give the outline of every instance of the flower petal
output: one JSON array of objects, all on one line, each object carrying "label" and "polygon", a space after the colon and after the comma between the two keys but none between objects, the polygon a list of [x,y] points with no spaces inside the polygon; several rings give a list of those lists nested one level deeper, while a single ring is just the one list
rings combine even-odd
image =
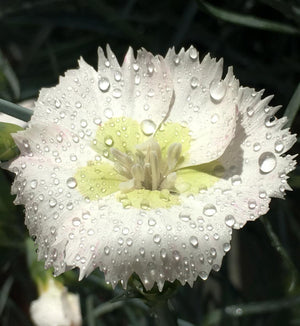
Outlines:
[{"label": "flower petal", "polygon": [[268,106],[272,96],[261,99],[262,92],[257,92],[253,89],[247,88],[241,88],[239,94],[239,119],[237,123],[236,136],[229,145],[224,153],[218,160],[224,171],[223,177],[216,182],[212,188],[207,190],[207,197],[200,199],[205,201],[217,193],[219,200],[219,210],[223,210],[224,220],[229,225],[235,228],[240,228],[249,220],[253,220],[266,213],[269,209],[270,197],[278,197],[283,198],[285,190],[291,190],[287,182],[287,174],[295,168],[294,156],[288,155],[284,155],[296,141],[295,135],[291,135],[288,129],[283,128],[286,122],[286,118],[276,119],[271,118],[276,112],[279,107],[272,107]]},{"label": "flower petal", "polygon": [[124,115],[128,116],[137,121],[140,122],[146,119],[153,121],[157,128],[167,114],[172,103],[173,91],[173,83],[168,65],[162,57],[158,56],[154,56],[149,52],[144,49],[139,50],[137,54],[137,58],[134,57],[133,51],[130,47],[124,59],[122,67],[124,82],[123,102],[124,108]]},{"label": "flower petal", "polygon": [[191,131],[191,139],[190,158],[188,162],[185,162],[184,166],[193,165],[197,165],[214,160],[221,156],[235,134],[237,108],[238,82],[233,75],[232,68],[229,68],[228,72],[225,78],[221,80],[223,71],[223,59],[217,62],[208,55],[199,63],[198,53],[195,48],[191,47],[186,52],[183,48],[177,56],[173,48],[166,54],[166,60],[171,69],[174,82],[175,101],[167,121],[172,121],[181,123],[188,126]]}]

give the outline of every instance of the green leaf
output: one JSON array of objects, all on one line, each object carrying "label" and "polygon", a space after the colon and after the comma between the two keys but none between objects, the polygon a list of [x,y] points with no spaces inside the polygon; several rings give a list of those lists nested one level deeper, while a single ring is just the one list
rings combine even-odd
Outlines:
[{"label": "green leaf", "polygon": [[259,18],[249,15],[244,14],[240,14],[216,7],[202,0],[197,0],[200,8],[204,11],[224,21],[253,28],[265,30],[275,32],[298,35],[300,34],[300,30],[295,27],[285,24],[265,19]]},{"label": "green leaf", "polygon": [[21,127],[13,124],[0,122],[0,160],[3,161],[9,160],[15,157],[19,154],[19,150],[14,141],[10,133],[14,133],[18,131],[23,130]]}]

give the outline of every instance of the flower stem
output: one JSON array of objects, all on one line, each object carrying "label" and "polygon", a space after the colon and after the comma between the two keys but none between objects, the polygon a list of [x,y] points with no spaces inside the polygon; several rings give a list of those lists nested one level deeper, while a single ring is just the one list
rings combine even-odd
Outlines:
[{"label": "flower stem", "polygon": [[14,103],[1,99],[0,100],[0,112],[4,113],[11,116],[21,120],[27,122],[30,120],[33,113],[33,111],[26,108],[18,105]]}]

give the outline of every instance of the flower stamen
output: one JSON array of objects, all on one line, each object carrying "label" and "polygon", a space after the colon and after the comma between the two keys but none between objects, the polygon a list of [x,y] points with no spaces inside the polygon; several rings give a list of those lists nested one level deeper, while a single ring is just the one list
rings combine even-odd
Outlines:
[{"label": "flower stamen", "polygon": [[159,190],[166,189],[171,190],[175,190],[176,172],[173,172],[181,157],[182,147],[181,143],[173,143],[169,146],[166,159],[163,160],[160,146],[152,137],[151,139],[141,144],[137,145],[137,150],[133,158],[128,155],[115,148],[111,148],[111,154],[113,155],[115,163],[115,169],[122,175],[128,179],[128,181],[123,182],[119,185],[121,190],[127,192],[136,189]]}]

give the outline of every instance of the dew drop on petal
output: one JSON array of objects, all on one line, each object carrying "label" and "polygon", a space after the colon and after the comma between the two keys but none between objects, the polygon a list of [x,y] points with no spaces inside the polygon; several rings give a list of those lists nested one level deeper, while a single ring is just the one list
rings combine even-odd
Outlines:
[{"label": "dew drop on petal", "polygon": [[196,246],[197,248],[199,243],[197,237],[195,236],[191,236],[189,240],[190,240],[190,244],[194,247],[196,248]]},{"label": "dew drop on petal", "polygon": [[211,117],[211,123],[214,124],[219,120],[219,116],[217,114],[213,114]]},{"label": "dew drop on petal", "polygon": [[68,177],[66,184],[67,182],[67,186],[71,189],[73,189],[77,186],[77,182],[75,178],[74,177],[70,177],[69,179]]},{"label": "dew drop on petal", "polygon": [[255,209],[257,205],[255,200],[249,200],[248,203],[248,208],[251,209]]},{"label": "dew drop on petal", "polygon": [[208,273],[204,271],[201,271],[199,274],[199,276],[202,278],[200,279],[207,280],[208,276]]},{"label": "dew drop on petal", "polygon": [[197,77],[192,77],[190,81],[191,87],[192,88],[194,89],[198,87],[199,85],[199,81]]},{"label": "dew drop on petal", "polygon": [[76,217],[72,219],[72,222],[73,226],[78,227],[81,223],[80,219],[77,217]]},{"label": "dew drop on petal", "polygon": [[180,62],[180,59],[178,55],[175,55],[173,60],[175,65],[178,66]]},{"label": "dew drop on petal", "polygon": [[35,179],[30,182],[30,186],[33,190],[34,189],[37,187],[37,183],[38,183],[36,179]]},{"label": "dew drop on petal", "polygon": [[107,108],[104,110],[104,114],[106,118],[111,119],[113,115],[113,111],[109,108]]},{"label": "dew drop on petal", "polygon": [[242,182],[241,177],[238,175],[234,175],[231,179],[231,181],[232,185],[237,186],[235,185],[240,185]]},{"label": "dew drop on petal", "polygon": [[51,198],[49,201],[49,206],[52,208],[56,206],[57,204],[57,200],[55,198]]},{"label": "dew drop on petal", "polygon": [[160,255],[162,259],[165,259],[167,255],[167,252],[165,248],[162,248],[160,251]]},{"label": "dew drop on petal", "polygon": [[116,98],[120,98],[122,94],[121,90],[119,88],[115,88],[112,93],[113,97]]},{"label": "dew drop on petal", "polygon": [[113,138],[110,136],[106,136],[104,141],[107,146],[111,147],[114,143]]},{"label": "dew drop on petal", "polygon": [[210,83],[210,87],[209,87],[211,99],[215,102],[221,102],[225,95],[226,91],[226,85],[224,81],[223,80],[219,81],[214,80]]},{"label": "dew drop on petal", "polygon": [[277,153],[281,153],[283,151],[284,147],[283,142],[280,140],[278,140],[276,141],[274,147],[275,145],[275,152]]},{"label": "dew drop on petal", "polygon": [[104,250],[105,255],[109,255],[110,251],[110,249],[107,245],[106,247],[105,245]]},{"label": "dew drop on petal", "polygon": [[224,252],[228,252],[231,248],[231,247],[229,243],[225,243],[224,242],[223,247]]},{"label": "dew drop on petal", "polygon": [[227,215],[225,218],[225,224],[230,227],[231,227],[235,224],[235,220],[234,216],[230,215]]},{"label": "dew drop on petal", "polygon": [[212,204],[208,204],[204,206],[203,210],[203,214],[209,217],[213,216],[216,212],[217,211],[215,206]]},{"label": "dew drop on petal", "polygon": [[264,152],[264,153],[260,155],[258,162],[260,170],[261,173],[266,174],[271,172],[275,169],[277,162],[276,158],[274,154],[270,152]]},{"label": "dew drop on petal", "polygon": [[254,143],[253,146],[253,150],[256,152],[260,150],[261,148],[261,147],[260,143]]},{"label": "dew drop on petal", "polygon": [[192,60],[196,60],[198,57],[198,51],[193,47],[192,47],[189,52],[189,55]]},{"label": "dew drop on petal", "polygon": [[156,129],[156,125],[152,120],[146,119],[141,122],[141,129],[144,134],[148,136],[152,135],[155,131]]},{"label": "dew drop on petal", "polygon": [[110,83],[108,79],[109,78],[103,77],[102,76],[99,80],[98,85],[99,89],[103,92],[107,92],[108,91],[110,87]]},{"label": "dew drop on petal", "polygon": [[156,234],[155,234],[153,238],[153,241],[157,244],[159,244],[161,242],[161,238],[160,235]]}]

